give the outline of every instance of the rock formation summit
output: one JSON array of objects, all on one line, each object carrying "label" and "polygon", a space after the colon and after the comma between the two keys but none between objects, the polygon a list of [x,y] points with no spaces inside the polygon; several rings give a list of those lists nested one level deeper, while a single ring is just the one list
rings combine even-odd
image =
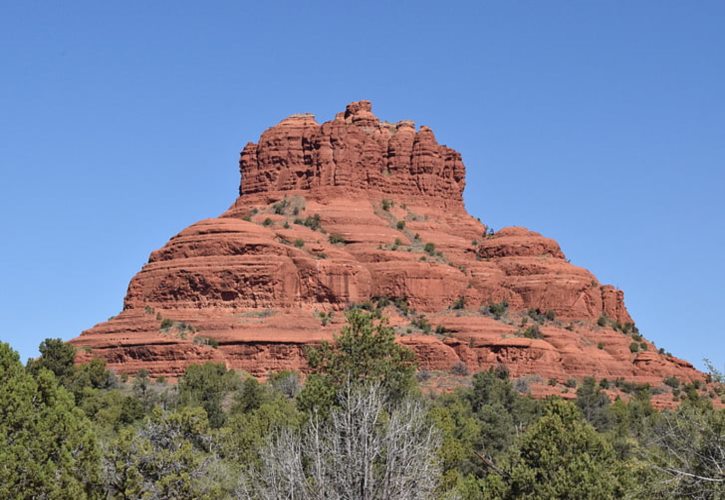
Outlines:
[{"label": "rock formation summit", "polygon": [[249,143],[241,150],[239,197],[223,215],[191,224],[154,253],[129,285],[121,314],[88,330],[72,341],[79,348],[79,362],[100,356],[116,372],[133,373],[145,368],[154,376],[178,377],[192,363],[217,361],[260,377],[279,370],[305,370],[304,346],[333,338],[344,324],[344,310],[355,306],[382,311],[399,334],[399,342],[416,351],[420,370],[441,374],[473,372],[504,364],[516,378],[526,376],[538,393],[561,392],[565,380],[587,376],[659,384],[666,375],[691,380],[703,377],[690,364],[666,354],[640,336],[624,304],[622,291],[601,283],[587,270],[570,263],[555,241],[527,229],[510,226],[494,233],[464,209],[465,168],[460,153],[437,142],[432,130],[409,121],[390,123],[377,119],[368,100],[352,103],[332,120],[321,124],[311,115],[292,115],[262,134],[257,144]]}]

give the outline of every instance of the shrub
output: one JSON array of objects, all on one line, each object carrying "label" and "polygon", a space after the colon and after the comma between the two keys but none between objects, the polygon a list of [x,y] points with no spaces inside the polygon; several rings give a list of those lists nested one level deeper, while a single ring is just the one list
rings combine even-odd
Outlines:
[{"label": "shrub", "polygon": [[160,328],[163,330],[167,330],[169,329],[173,326],[173,322],[171,319],[165,318],[164,318],[161,322]]},{"label": "shrub", "polygon": [[680,386],[680,382],[678,378],[674,376],[668,376],[663,379],[664,384],[669,386],[673,388],[674,389],[679,387]]},{"label": "shrub", "polygon": [[440,335],[444,335],[449,331],[443,325],[438,325],[435,330],[435,333]]},{"label": "shrub", "polygon": [[545,314],[546,319],[550,321],[554,321],[556,317],[556,314],[554,310],[547,310]]},{"label": "shrub", "polygon": [[465,309],[465,297],[463,296],[459,296],[456,300],[452,306],[453,311],[454,310],[460,310]]},{"label": "shrub", "polygon": [[263,226],[267,227],[273,225],[273,220],[270,218],[265,218],[263,222]]},{"label": "shrub", "polygon": [[289,222],[287,221],[285,221],[283,225],[284,230],[285,229],[289,229],[290,227]]},{"label": "shrub", "polygon": [[610,386],[609,380],[605,378],[600,380],[599,385],[602,389],[608,389]]},{"label": "shrub", "polygon": [[302,248],[304,245],[304,241],[301,239],[296,239],[294,243],[294,246],[298,248]]},{"label": "shrub", "polygon": [[392,299],[395,306],[404,316],[408,316],[410,312],[410,307],[408,301],[406,297],[397,297]]},{"label": "shrub", "polygon": [[605,315],[601,315],[598,319],[597,321],[597,325],[601,327],[605,327],[607,325],[608,321],[607,317]]},{"label": "shrub", "polygon": [[330,243],[335,244],[345,244],[346,242],[345,238],[342,235],[338,234],[331,234],[328,238]]},{"label": "shrub", "polygon": [[597,348],[601,350],[605,349],[604,348],[604,343],[602,342],[600,342],[597,344]]},{"label": "shrub", "polygon": [[470,373],[469,372],[467,365],[461,362],[457,362],[451,369],[451,373],[457,376],[466,376]]},{"label": "shrub", "polygon": [[434,243],[429,242],[425,244],[424,249],[425,252],[430,255],[433,256],[435,255],[435,247]]},{"label": "shrub", "polygon": [[635,342],[632,342],[629,347],[630,351],[633,353],[635,353],[639,351],[640,350],[640,346],[639,343]]},{"label": "shrub", "polygon": [[391,207],[395,206],[394,205],[394,204],[391,200],[387,199],[383,199],[382,202],[382,209],[385,211],[389,211]]},{"label": "shrub", "polygon": [[332,311],[331,311],[327,313],[323,312],[320,312],[319,315],[321,322],[322,326],[326,326],[332,321],[334,312]]},{"label": "shrub", "polygon": [[412,320],[411,324],[415,327],[421,330],[425,333],[430,333],[432,329],[431,325],[427,319],[424,315],[420,315]]},{"label": "shrub", "polygon": [[532,319],[538,323],[542,324],[546,321],[547,317],[545,314],[543,314],[539,308],[535,308],[537,309],[529,309],[527,312],[528,316]]},{"label": "shrub", "polygon": [[286,198],[273,205],[273,209],[275,214],[280,215],[284,215],[289,203]]},{"label": "shrub", "polygon": [[302,224],[307,227],[315,231],[319,229],[320,229],[320,218],[319,214],[315,214],[311,216],[309,216],[304,220]]},{"label": "shrub", "polygon": [[567,380],[566,379],[565,385],[566,387],[571,388],[576,388],[577,386],[577,382],[575,379],[571,378]]},{"label": "shrub", "polygon": [[555,378],[550,378],[548,381],[548,385],[551,386],[555,386],[558,384],[558,380]]},{"label": "shrub", "polygon": [[502,302],[489,305],[487,310],[497,321],[506,314],[508,309],[508,304],[506,301],[502,301]]},{"label": "shrub", "polygon": [[398,230],[402,230],[404,229],[406,224],[405,221],[400,220],[400,221],[397,222],[396,226]]},{"label": "shrub", "polygon": [[537,325],[533,325],[527,328],[522,332],[519,334],[524,337],[532,339],[541,339],[542,335]]},{"label": "shrub", "polygon": [[215,339],[204,336],[196,336],[193,341],[194,344],[201,345],[207,345],[213,348],[218,348],[219,344],[219,342]]}]

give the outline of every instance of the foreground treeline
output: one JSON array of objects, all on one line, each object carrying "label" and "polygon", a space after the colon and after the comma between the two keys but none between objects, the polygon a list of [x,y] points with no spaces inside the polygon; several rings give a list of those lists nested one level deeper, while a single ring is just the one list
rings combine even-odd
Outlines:
[{"label": "foreground treeline", "polygon": [[725,410],[715,409],[693,389],[677,411],[656,412],[645,389],[629,400],[611,403],[592,378],[580,383],[573,403],[557,398],[535,400],[517,391],[504,368],[474,374],[471,385],[452,394],[424,395],[418,390],[413,354],[394,343],[394,332],[365,311],[352,311],[337,342],[309,352],[313,372],[303,385],[295,372],[279,373],[263,384],[212,363],[190,367],[176,385],[150,379],[143,371],[130,380],[114,377],[100,360],[74,367],[74,348],[58,340],[48,339],[41,346],[41,356],[24,367],[7,343],[0,346],[0,498],[248,498],[252,499],[585,498],[725,498]]}]

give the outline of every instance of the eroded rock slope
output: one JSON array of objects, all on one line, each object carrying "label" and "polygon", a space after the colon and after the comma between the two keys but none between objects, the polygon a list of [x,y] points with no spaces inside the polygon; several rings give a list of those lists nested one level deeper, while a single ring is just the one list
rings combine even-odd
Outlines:
[{"label": "eroded rock slope", "polygon": [[467,213],[462,200],[466,171],[459,153],[438,143],[431,129],[408,122],[388,123],[376,118],[367,100],[350,104],[332,120],[319,125],[312,115],[294,115],[264,132],[257,143],[247,143],[240,156],[240,197],[219,217],[194,223],[153,253],[141,271],[131,280],[121,314],[84,332],[72,342],[80,348],[79,361],[101,356],[117,372],[133,373],[144,367],[154,376],[177,377],[189,364],[212,360],[264,377],[273,370],[305,370],[304,346],[334,337],[344,322],[344,310],[355,305],[380,310],[400,334],[399,341],[416,351],[421,370],[471,372],[503,364],[516,376],[528,376],[539,393],[557,392],[565,380],[587,376],[659,384],[666,375],[688,380],[703,378],[689,363],[662,353],[639,335],[626,308],[621,290],[600,283],[590,272],[569,262],[555,241],[523,228],[511,227],[490,234],[485,225]]}]

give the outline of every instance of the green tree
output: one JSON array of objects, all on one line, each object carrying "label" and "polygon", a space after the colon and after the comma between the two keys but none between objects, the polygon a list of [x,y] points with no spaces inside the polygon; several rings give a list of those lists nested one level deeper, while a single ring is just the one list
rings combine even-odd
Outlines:
[{"label": "green tree", "polygon": [[607,441],[589,424],[585,421],[577,407],[558,398],[547,401],[544,414],[518,439],[516,448],[512,451],[507,472],[503,477],[499,474],[497,480],[503,479],[508,488],[504,496],[508,498],[555,498],[559,499],[616,498],[620,492],[620,479],[617,473],[618,469],[614,453]]},{"label": "green tree", "polygon": [[64,378],[64,386],[73,393],[77,404],[81,407],[83,400],[87,397],[92,396],[100,390],[109,390],[117,385],[116,377],[106,368],[106,361],[99,359],[94,359],[89,362],[81,365],[76,365],[70,373]]},{"label": "green tree", "polygon": [[94,496],[99,485],[99,451],[91,424],[80,409],[75,406],[73,398],[64,388],[58,386],[55,375],[43,366],[35,365],[32,370],[35,376],[30,375],[22,365],[17,354],[6,343],[0,343],[0,444],[0,498],[85,498]]},{"label": "green tree", "polygon": [[86,389],[84,396],[79,406],[94,423],[99,435],[113,435],[123,427],[143,419],[145,415],[145,410],[141,401],[133,395],[128,395],[117,389],[102,390],[92,389]]},{"label": "green tree", "polygon": [[597,430],[602,431],[609,428],[611,420],[609,409],[610,405],[610,401],[608,397],[601,389],[593,377],[586,377],[576,392],[576,404],[582,412],[585,419],[594,426]]},{"label": "green tree", "polygon": [[395,331],[388,326],[385,319],[376,319],[375,314],[359,309],[353,309],[347,313],[347,323],[333,344],[325,342],[319,347],[308,350],[308,361],[313,372],[299,396],[298,401],[302,409],[327,408],[334,402],[336,394],[347,384],[380,383],[389,396],[395,399],[401,399],[414,386],[415,358],[413,352],[395,343]]},{"label": "green tree", "polygon": [[262,392],[256,392],[259,398],[254,400],[253,404],[235,406],[235,410],[227,419],[226,423],[219,431],[219,439],[221,455],[225,458],[245,467],[254,464],[259,464],[259,453],[273,433],[285,430],[297,430],[303,421],[302,416],[293,401],[289,400],[278,394],[272,394],[264,385],[260,384]]},{"label": "green tree", "polygon": [[247,377],[241,384],[241,386],[235,398],[235,402],[232,409],[232,413],[247,413],[259,408],[262,404],[270,399],[270,395],[267,386],[261,383],[256,379],[252,377]]},{"label": "green tree", "polygon": [[239,378],[237,374],[229,370],[221,363],[208,362],[203,364],[189,366],[178,383],[179,400],[182,405],[203,407],[207,414],[210,425],[214,428],[220,427],[226,419],[222,406],[225,396],[237,388],[239,383]]},{"label": "green tree", "polygon": [[139,428],[124,428],[109,446],[104,457],[104,481],[107,495],[111,498],[204,498],[213,499],[227,497],[233,486],[230,482],[230,475],[215,453],[211,431],[204,409],[198,408],[183,408],[175,412],[164,412],[157,407]]},{"label": "green tree", "polygon": [[53,373],[57,378],[59,382],[64,383],[67,378],[74,372],[75,348],[70,344],[65,342],[58,338],[47,338],[39,345],[40,357],[28,360],[28,368],[33,374],[37,374],[43,368],[47,369]]},{"label": "green tree", "polygon": [[540,403],[515,391],[506,368],[501,367],[474,374],[472,387],[466,395],[474,412],[484,424],[484,436],[482,443],[487,451],[503,450],[509,446],[512,436],[530,424],[540,413]]},{"label": "green tree", "polygon": [[437,398],[435,406],[430,410],[429,417],[441,433],[442,444],[439,450],[443,474],[441,486],[443,490],[448,490],[466,481],[466,477],[480,466],[479,460],[474,453],[481,437],[481,424],[474,416],[466,399],[461,396],[459,390],[456,394],[444,395]]}]

